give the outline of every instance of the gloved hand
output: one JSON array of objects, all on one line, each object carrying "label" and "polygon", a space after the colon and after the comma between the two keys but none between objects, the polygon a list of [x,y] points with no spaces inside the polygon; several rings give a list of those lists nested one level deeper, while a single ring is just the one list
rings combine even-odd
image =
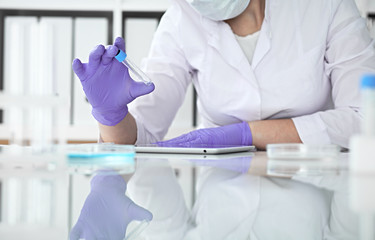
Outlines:
[{"label": "gloved hand", "polygon": [[141,82],[135,82],[130,76],[127,68],[115,59],[118,49],[125,51],[125,43],[123,39],[119,37],[115,40],[114,45],[110,46],[105,49],[103,45],[98,45],[90,54],[88,63],[83,63],[78,59],[73,60],[72,68],[80,80],[87,98],[92,106],[92,113],[97,121],[104,125],[113,126],[117,124],[127,115],[128,111],[127,105],[139,96],[147,94],[153,91],[155,87],[154,84],[147,85]]},{"label": "gloved hand", "polygon": [[252,145],[252,134],[249,126],[247,122],[241,122],[243,123],[234,124],[220,127],[212,128],[199,129],[167,141],[157,142],[158,146],[181,146],[185,147],[196,146],[204,146],[208,147],[213,146],[227,146],[236,145],[234,146],[243,145]]},{"label": "gloved hand", "polygon": [[118,175],[96,175],[91,181],[91,191],[86,199],[77,223],[73,228],[70,234],[70,240],[86,239],[84,240],[99,239],[123,240],[125,236],[127,226],[132,220],[136,220],[140,221],[145,220],[151,221],[153,216],[149,211],[137,205],[125,195],[126,187],[126,183],[122,177]]}]

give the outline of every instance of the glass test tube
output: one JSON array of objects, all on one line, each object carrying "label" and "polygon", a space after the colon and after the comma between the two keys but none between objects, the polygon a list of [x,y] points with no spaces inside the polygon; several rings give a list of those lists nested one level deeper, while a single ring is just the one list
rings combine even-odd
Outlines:
[{"label": "glass test tube", "polygon": [[132,230],[128,233],[127,233],[125,238],[123,239],[126,240],[130,240],[137,239],[138,236],[147,228],[150,223],[149,221],[145,220],[142,221],[137,223],[139,224]]},{"label": "glass test tube", "polygon": [[118,61],[122,63],[133,73],[132,78],[136,81],[143,82],[147,85],[151,84],[152,83],[149,77],[138,67],[128,58],[126,53],[121,50],[120,49],[115,57]]}]

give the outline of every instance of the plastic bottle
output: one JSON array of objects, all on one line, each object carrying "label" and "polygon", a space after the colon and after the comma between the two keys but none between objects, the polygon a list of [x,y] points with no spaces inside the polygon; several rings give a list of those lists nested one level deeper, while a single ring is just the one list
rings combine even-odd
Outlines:
[{"label": "plastic bottle", "polygon": [[375,190],[374,186],[375,182],[375,104],[375,75],[366,75],[362,77],[361,84],[361,106],[363,114],[363,118],[361,134],[352,137],[350,141],[350,159],[349,163],[350,169],[350,204],[352,209],[358,214],[359,226],[359,240],[373,240],[375,236],[375,231],[374,227],[375,219]]},{"label": "plastic bottle", "polygon": [[362,125],[362,134],[368,136],[375,136],[375,75],[365,75],[362,79],[361,83],[362,107],[362,112],[363,110],[364,117]]}]

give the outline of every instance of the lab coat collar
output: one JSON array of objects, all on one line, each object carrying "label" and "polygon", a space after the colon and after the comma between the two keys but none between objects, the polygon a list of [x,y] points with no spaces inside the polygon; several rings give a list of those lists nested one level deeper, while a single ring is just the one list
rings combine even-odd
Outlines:
[{"label": "lab coat collar", "polygon": [[270,14],[271,9],[271,5],[270,1],[274,1],[272,2],[275,3],[277,2],[273,0],[266,0],[265,13],[265,17],[261,28],[259,37],[252,61],[252,67],[254,70],[268,52],[270,50],[271,46],[272,32]]},{"label": "lab coat collar", "polygon": [[270,50],[271,46],[271,42],[272,34],[270,25],[269,21],[265,19],[262,25],[262,26],[259,37],[254,54],[252,61],[252,67],[254,70],[268,52]]},{"label": "lab coat collar", "polygon": [[[243,68],[245,65],[249,65],[243,52],[236,40],[234,35],[229,25],[222,21],[214,21],[204,17],[201,17],[202,24],[208,33],[208,44],[217,50],[229,64],[237,69]],[[272,35],[270,23],[271,0],[266,0],[265,16],[260,32],[258,43],[255,50],[253,59],[252,64],[252,69],[255,69],[256,67],[266,54],[267,54],[271,47],[271,41]],[[246,71],[240,71],[243,72],[248,72]]]},{"label": "lab coat collar", "polygon": [[209,34],[208,40],[208,44],[217,50],[225,60],[228,63],[232,66],[238,67],[240,63],[245,57],[230,27],[227,23],[223,22],[210,22],[216,25],[209,28],[211,32]]}]

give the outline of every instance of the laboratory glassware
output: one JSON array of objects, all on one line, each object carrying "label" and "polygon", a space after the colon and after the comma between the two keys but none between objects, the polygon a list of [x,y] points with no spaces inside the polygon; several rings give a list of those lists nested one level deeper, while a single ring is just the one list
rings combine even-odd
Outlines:
[{"label": "laboratory glassware", "polygon": [[139,82],[143,82],[147,85],[149,85],[152,83],[149,77],[137,66],[130,60],[125,52],[121,50],[120,49],[115,57],[118,61],[126,66],[131,72],[133,74],[132,77],[134,80]]}]

